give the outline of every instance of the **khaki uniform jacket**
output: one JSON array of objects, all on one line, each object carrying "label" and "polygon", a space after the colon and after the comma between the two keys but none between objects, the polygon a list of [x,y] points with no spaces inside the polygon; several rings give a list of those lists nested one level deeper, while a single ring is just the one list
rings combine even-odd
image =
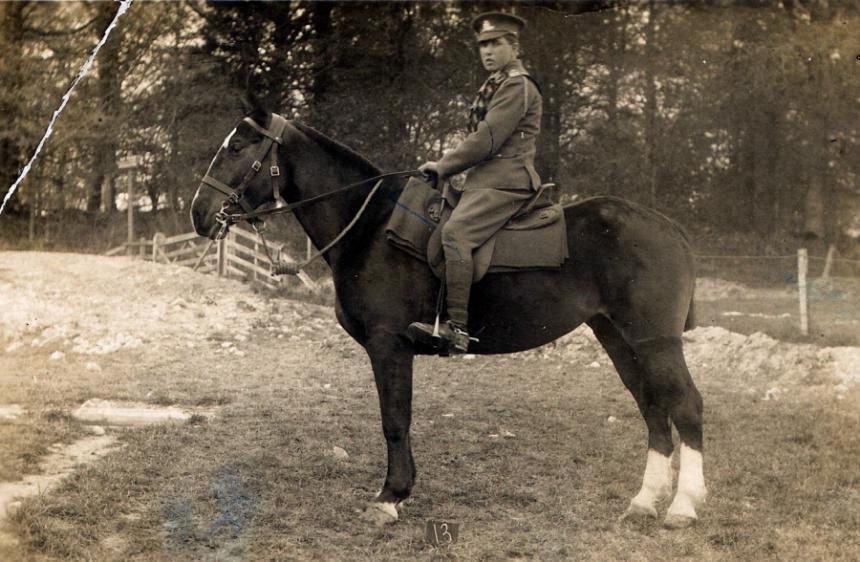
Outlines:
[{"label": "khaki uniform jacket", "polygon": [[539,133],[542,113],[542,97],[536,85],[528,76],[520,61],[515,61],[500,71],[507,73],[508,77],[499,87],[489,102],[485,119],[479,122],[477,130],[469,135],[456,147],[445,154],[436,166],[442,179],[469,169],[463,190],[488,188],[505,189],[537,189],[540,185],[540,179],[534,167],[534,159],[536,151],[536,138]]}]

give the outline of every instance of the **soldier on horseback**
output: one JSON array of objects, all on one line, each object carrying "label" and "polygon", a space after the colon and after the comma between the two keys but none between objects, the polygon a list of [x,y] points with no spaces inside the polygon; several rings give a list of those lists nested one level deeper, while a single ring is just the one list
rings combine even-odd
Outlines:
[{"label": "soldier on horseback", "polygon": [[[536,82],[528,74],[519,58],[519,34],[526,22],[515,15],[498,12],[480,14],[471,22],[478,39],[481,62],[490,75],[481,87],[470,109],[468,136],[439,160],[424,163],[419,169],[427,175],[438,177],[439,181],[464,171],[468,171],[459,202],[441,232],[446,265],[446,294],[448,321],[439,327],[438,334],[452,351],[465,352],[468,348],[468,307],[474,267],[471,254],[509,221],[534,194],[540,185],[540,179],[534,167],[534,162],[542,112],[542,97]],[[424,337],[434,334],[434,325],[416,322],[410,326],[410,331]]]}]

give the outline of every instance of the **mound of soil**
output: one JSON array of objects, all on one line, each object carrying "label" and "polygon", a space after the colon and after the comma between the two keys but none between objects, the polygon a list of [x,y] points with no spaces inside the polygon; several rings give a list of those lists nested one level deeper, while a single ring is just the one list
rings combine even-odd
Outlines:
[{"label": "mound of soil", "polygon": [[[46,354],[59,351],[97,355],[145,345],[194,347],[204,342],[215,343],[220,353],[242,353],[235,343],[246,340],[253,329],[265,330],[278,338],[320,342],[324,348],[343,348],[348,337],[337,324],[330,308],[301,302],[266,298],[239,281],[200,274],[183,267],[90,255],[19,252],[4,252],[0,254],[0,343],[9,353],[24,346],[45,349]],[[759,332],[746,336],[718,327],[701,327],[685,334],[685,353],[696,378],[733,378],[742,382],[785,385],[838,383],[849,384],[860,382],[860,348],[848,347],[823,348],[808,344],[783,343]],[[553,343],[526,353],[594,366],[608,365],[608,359],[588,328],[582,327]],[[702,279],[697,290],[697,298],[722,298],[726,295],[750,294],[750,289],[723,281]],[[821,290],[848,290],[832,281]]]},{"label": "mound of soil", "polygon": [[[289,301],[287,306],[268,300],[241,282],[197,273],[185,267],[90,255],[30,252],[1,252],[0,258],[0,346],[10,353],[25,346],[44,349],[48,355],[58,350],[87,355],[102,355],[140,346],[171,346],[193,348],[207,340],[221,341],[224,353],[235,349],[230,343],[245,341],[254,327],[274,322],[289,328],[281,334],[305,337],[325,331],[330,334],[335,325],[333,315],[325,307]],[[313,324],[323,322],[324,327]]]},{"label": "mound of soil", "polygon": [[810,344],[799,344],[782,342],[759,332],[754,333],[748,336],[731,332],[719,327],[702,327],[685,333],[685,352],[690,365],[715,376],[729,377],[754,383],[763,381],[788,385],[836,382],[855,384],[860,381],[860,348],[846,347],[820,347]]},{"label": "mound of soil", "polygon": [[[684,334],[684,352],[690,369],[696,379],[732,380],[743,386],[775,385],[785,387],[798,385],[841,384],[849,385],[860,382],[860,347],[821,347],[810,344],[799,344],[782,342],[759,332],[748,335],[732,332],[720,327],[700,327]],[[554,357],[577,363],[608,363],[608,359],[588,327],[581,327],[562,338],[533,352],[544,357]]]}]

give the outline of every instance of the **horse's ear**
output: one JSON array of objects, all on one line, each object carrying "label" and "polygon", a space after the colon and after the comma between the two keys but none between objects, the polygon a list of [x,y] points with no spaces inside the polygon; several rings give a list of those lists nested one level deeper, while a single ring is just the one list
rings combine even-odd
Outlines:
[{"label": "horse's ear", "polygon": [[240,96],[240,100],[245,114],[264,127],[268,118],[269,112],[252,92],[244,92]]}]

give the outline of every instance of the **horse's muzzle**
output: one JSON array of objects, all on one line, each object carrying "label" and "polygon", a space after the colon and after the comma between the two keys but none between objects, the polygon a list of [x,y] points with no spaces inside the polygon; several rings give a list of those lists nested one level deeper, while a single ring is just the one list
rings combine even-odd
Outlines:
[{"label": "horse's muzzle", "polygon": [[191,205],[191,219],[195,232],[199,235],[214,239],[220,228],[220,226],[215,217],[218,210],[210,199],[200,196],[198,188],[198,193],[194,198]]}]

